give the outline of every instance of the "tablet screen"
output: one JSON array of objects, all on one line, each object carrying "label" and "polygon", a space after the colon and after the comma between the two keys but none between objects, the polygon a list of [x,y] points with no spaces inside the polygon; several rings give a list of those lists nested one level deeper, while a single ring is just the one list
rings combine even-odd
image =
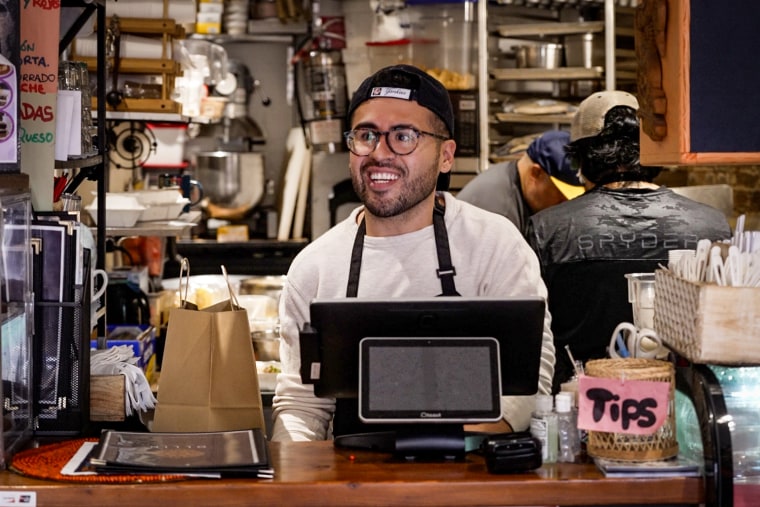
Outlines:
[{"label": "tablet screen", "polygon": [[407,338],[367,337],[360,341],[360,354],[359,417],[366,422],[479,422],[496,421],[501,418],[501,388],[498,341],[494,338]]}]

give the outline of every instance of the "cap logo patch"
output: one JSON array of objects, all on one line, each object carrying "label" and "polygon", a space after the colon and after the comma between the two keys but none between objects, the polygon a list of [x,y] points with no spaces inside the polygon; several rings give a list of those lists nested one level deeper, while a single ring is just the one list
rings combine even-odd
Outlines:
[{"label": "cap logo patch", "polygon": [[385,87],[373,87],[369,96],[374,97],[383,97],[396,98],[401,99],[410,100],[411,96],[412,90],[403,88]]}]

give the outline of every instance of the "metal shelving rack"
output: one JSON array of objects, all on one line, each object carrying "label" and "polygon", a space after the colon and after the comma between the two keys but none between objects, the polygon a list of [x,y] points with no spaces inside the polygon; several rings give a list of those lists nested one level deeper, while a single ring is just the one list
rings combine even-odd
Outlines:
[{"label": "metal shelving rack", "polygon": [[[107,186],[108,147],[105,121],[97,121],[97,151],[94,156],[72,159],[62,162],[56,162],[56,168],[77,168],[78,172],[66,187],[65,192],[73,193],[85,179],[97,181],[97,205],[98,221],[97,234],[95,239],[97,255],[95,267],[99,269],[105,269],[106,237],[106,207],[105,203]],[[105,49],[106,41],[106,13],[105,0],[62,0],[61,8],[79,8],[83,10],[62,36],[59,45],[59,56],[67,49],[83,26],[92,16],[96,16],[97,54],[97,64],[96,79],[98,84],[96,96],[97,100],[96,114],[99,119],[105,119],[107,66]],[[98,323],[98,334],[105,333],[105,321],[101,318]],[[105,306],[104,299],[100,306]]]},{"label": "metal shelving rack", "polygon": [[[615,9],[616,0],[597,0],[597,4],[604,6],[604,20],[597,22],[579,22],[571,23],[555,21],[546,23],[537,23],[503,26],[501,30],[497,29],[498,35],[506,37],[515,37],[535,35],[539,32],[544,35],[566,35],[575,33],[604,32],[604,44],[605,60],[604,67],[543,69],[539,68],[491,69],[488,52],[490,32],[488,18],[488,7],[495,8],[524,2],[500,1],[478,1],[478,24],[477,37],[478,57],[478,102],[484,106],[479,109],[479,133],[480,139],[479,172],[488,169],[490,152],[490,137],[489,126],[493,120],[489,107],[490,99],[489,80],[493,77],[498,80],[531,81],[555,81],[577,79],[605,79],[605,89],[612,89],[616,88]],[[543,115],[539,118],[505,113],[499,117],[498,121],[527,123],[552,125],[569,124],[571,117],[566,115]],[[524,12],[544,8],[536,1],[526,0],[522,8]]]}]

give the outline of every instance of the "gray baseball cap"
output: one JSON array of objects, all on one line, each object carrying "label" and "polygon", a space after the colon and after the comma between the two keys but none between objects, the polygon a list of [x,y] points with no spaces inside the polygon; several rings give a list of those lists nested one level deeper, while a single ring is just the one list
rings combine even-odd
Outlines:
[{"label": "gray baseball cap", "polygon": [[602,91],[593,94],[582,101],[572,120],[570,135],[570,141],[573,142],[581,139],[595,136],[600,134],[604,127],[606,114],[613,108],[617,106],[626,106],[638,110],[639,106],[637,99],[631,94],[623,91]]}]

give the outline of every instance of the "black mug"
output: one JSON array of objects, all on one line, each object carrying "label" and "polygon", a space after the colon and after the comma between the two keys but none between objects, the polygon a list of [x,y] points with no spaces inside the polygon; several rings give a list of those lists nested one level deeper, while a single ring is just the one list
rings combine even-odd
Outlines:
[{"label": "black mug", "polygon": [[141,290],[139,286],[124,279],[110,281],[106,291],[106,320],[108,325],[118,324],[119,325],[150,325],[150,304],[147,295]]}]

